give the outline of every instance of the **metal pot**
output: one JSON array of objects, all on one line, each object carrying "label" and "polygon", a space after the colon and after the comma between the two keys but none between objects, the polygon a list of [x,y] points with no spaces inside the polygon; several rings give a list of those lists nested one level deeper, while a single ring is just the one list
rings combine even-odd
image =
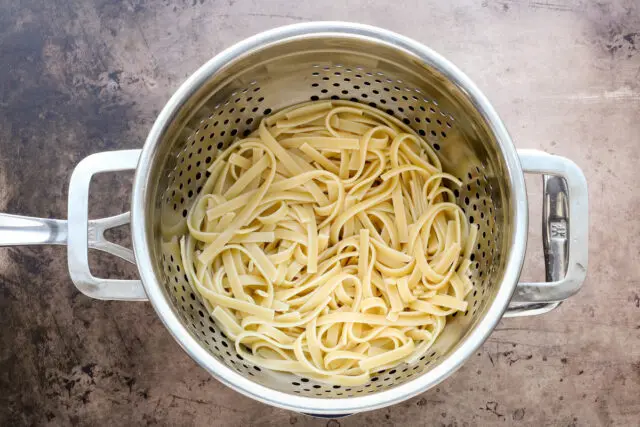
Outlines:
[{"label": "metal pot", "polygon": [[[571,160],[533,150],[516,150],[497,113],[474,84],[450,62],[420,43],[382,29],[349,23],[323,22],[288,26],[261,33],[225,50],[196,71],[177,91],[159,115],[142,149],[93,154],[81,161],[72,174],[69,193],[69,217],[67,221],[0,215],[0,245],[67,244],[70,277],[81,292],[96,299],[149,300],[169,331],[194,360],[223,383],[248,396],[271,405],[318,415],[334,415],[365,411],[397,403],[429,389],[453,373],[483,343],[503,316],[521,316],[548,312],[580,289],[587,269],[588,213],[587,183],[580,169]],[[206,177],[206,169],[219,151],[256,127],[262,117],[280,108],[311,99],[326,99],[334,97],[364,102],[387,111],[413,127],[440,155],[444,169],[465,182],[456,195],[470,221],[479,224],[479,241],[473,257],[472,279],[475,289],[468,299],[470,310],[451,318],[430,353],[412,366],[404,365],[381,372],[370,383],[356,387],[334,387],[294,375],[260,370],[243,360],[190,290],[177,259],[172,258],[166,242],[185,231],[184,217]],[[547,283],[518,283],[527,243],[528,205],[524,177],[525,172],[544,176],[543,239]],[[136,169],[130,213],[98,220],[88,220],[88,195],[91,176],[99,172],[112,172]],[[142,280],[118,280],[93,277],[88,268],[88,248],[100,249],[136,264]],[[105,240],[104,230],[130,222],[134,251]]]}]

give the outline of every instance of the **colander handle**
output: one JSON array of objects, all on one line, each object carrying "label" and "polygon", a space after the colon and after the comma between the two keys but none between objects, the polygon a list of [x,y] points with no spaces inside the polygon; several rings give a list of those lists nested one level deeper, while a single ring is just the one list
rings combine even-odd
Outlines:
[{"label": "colander handle", "polygon": [[6,214],[0,214],[0,246],[45,245],[68,245],[68,268],[73,282],[80,291],[93,298],[109,300],[147,300],[141,280],[118,280],[97,278],[91,274],[88,262],[88,248],[96,249],[124,259],[135,264],[133,251],[109,241],[104,236],[105,230],[130,223],[130,212],[111,217],[93,220],[88,220],[88,203],[89,187],[92,176],[97,173],[136,169],[141,150],[125,150],[93,154],[82,160],[73,171],[69,188],[68,221]]},{"label": "colander handle", "polygon": [[547,282],[541,283],[519,283],[505,316],[516,316],[540,314],[554,309],[564,300],[576,293],[585,281],[588,259],[588,193],[586,179],[580,168],[572,160],[536,150],[518,150],[523,172],[543,175],[543,212],[542,223],[544,256]]},{"label": "colander handle", "polygon": [[105,172],[113,172],[136,169],[141,150],[124,150],[117,151],[97,153],[84,158],[75,168],[71,177],[69,190],[67,240],[68,254],[68,267],[71,278],[78,289],[86,295],[96,299],[113,300],[147,300],[141,280],[122,280],[98,278],[91,274],[88,261],[88,249],[93,248],[112,254],[135,264],[134,252],[129,249],[108,241],[103,235],[106,230],[130,223],[130,212],[107,218],[89,221],[88,217],[89,185],[94,174]]}]

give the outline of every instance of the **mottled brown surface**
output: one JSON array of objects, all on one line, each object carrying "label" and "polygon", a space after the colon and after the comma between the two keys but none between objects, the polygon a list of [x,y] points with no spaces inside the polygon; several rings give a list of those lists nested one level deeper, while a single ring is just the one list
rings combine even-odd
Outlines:
[{"label": "mottled brown surface", "polygon": [[[388,1],[321,2],[189,0],[185,2],[44,0],[16,1],[0,0],[0,211],[65,218],[67,186],[73,166],[92,152],[141,146],[155,115],[183,79],[220,49],[264,29],[300,21],[330,19],[361,21],[395,30],[437,49],[467,72],[488,95],[504,119],[518,147],[538,148],[570,157],[584,169],[590,186],[591,208],[590,269],[585,289],[553,313],[535,318],[504,320],[480,351],[459,372],[434,389],[395,407],[336,420],[315,419],[262,405],[225,388],[196,365],[168,335],[149,304],[94,301],[78,293],[68,278],[64,248],[16,248],[0,250],[0,425],[296,425],[300,426],[433,425],[639,425],[640,413],[640,195],[637,178],[640,161],[640,8],[635,0],[604,1],[458,0],[437,5],[421,0],[406,0],[401,8]],[[100,178],[94,187],[96,216],[126,211],[130,176]],[[533,220],[525,278],[543,278],[538,220]],[[131,275],[133,270],[108,259],[95,268],[101,274]],[[533,200],[540,200],[538,180],[530,180]],[[539,203],[532,204],[532,216],[539,218]]]}]

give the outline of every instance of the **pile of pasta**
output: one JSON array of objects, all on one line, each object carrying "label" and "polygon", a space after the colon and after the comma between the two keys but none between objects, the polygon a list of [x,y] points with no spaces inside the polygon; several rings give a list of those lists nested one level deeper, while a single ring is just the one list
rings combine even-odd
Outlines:
[{"label": "pile of pasta", "polygon": [[447,315],[467,309],[466,296],[473,287],[467,271],[478,228],[468,223],[451,190],[443,184],[462,185],[456,177],[443,172],[439,158],[429,145],[407,126],[391,116],[362,104],[344,101],[317,101],[294,106],[262,120],[257,130],[222,152],[208,170],[210,175],[187,217],[188,232],[180,238],[180,256],[191,286],[244,359],[263,368],[293,373],[337,385],[359,385],[367,382],[374,373],[421,357],[432,345],[445,326]]}]

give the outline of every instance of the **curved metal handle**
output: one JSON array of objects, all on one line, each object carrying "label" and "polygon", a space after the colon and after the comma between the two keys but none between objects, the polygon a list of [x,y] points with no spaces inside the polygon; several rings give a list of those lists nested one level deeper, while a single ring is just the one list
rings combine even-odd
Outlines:
[{"label": "curved metal handle", "polygon": [[541,314],[554,309],[564,300],[577,292],[585,281],[588,259],[588,195],[586,179],[577,165],[569,159],[535,150],[518,150],[523,169],[527,173],[542,174],[544,190],[542,226],[546,276],[547,283],[519,283],[505,316],[508,317]]},{"label": "curved metal handle", "polygon": [[88,156],[79,163],[74,170],[70,182],[68,208],[68,266],[70,275],[77,288],[86,295],[93,298],[109,300],[148,300],[141,280],[122,280],[98,278],[93,276],[90,271],[88,261],[88,248],[92,247],[120,257],[135,264],[134,256],[132,251],[108,241],[104,237],[104,232],[108,229],[129,223],[129,213],[92,221],[88,221],[88,199],[90,182],[93,175],[99,173],[135,169],[137,165],[141,150],[125,150],[99,153]]},{"label": "curved metal handle", "polygon": [[88,248],[97,249],[119,257],[135,264],[134,251],[108,241],[104,235],[105,231],[130,222],[129,212],[107,218],[92,220],[88,220],[88,198],[90,181],[93,175],[100,172],[116,171],[136,168],[141,150],[126,150],[94,154],[82,160],[74,170],[69,187],[68,221],[4,214],[0,214],[0,246],[55,244],[68,245],[68,267],[72,280],[78,289],[88,296],[99,299],[118,300],[147,300],[141,280],[119,280],[96,278],[90,272],[88,261]]}]

